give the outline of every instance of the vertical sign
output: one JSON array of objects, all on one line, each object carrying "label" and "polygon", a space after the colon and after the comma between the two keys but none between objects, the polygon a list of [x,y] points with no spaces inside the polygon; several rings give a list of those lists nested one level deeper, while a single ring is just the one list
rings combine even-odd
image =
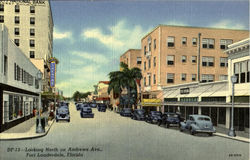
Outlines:
[{"label": "vertical sign", "polygon": [[55,61],[52,61],[50,64],[50,87],[53,88],[55,87],[55,72],[56,66]]}]

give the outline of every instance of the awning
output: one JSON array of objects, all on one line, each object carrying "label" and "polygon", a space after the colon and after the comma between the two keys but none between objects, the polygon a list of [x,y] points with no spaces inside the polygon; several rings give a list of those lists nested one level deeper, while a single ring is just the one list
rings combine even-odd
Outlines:
[{"label": "awning", "polygon": [[161,99],[143,99],[142,102],[142,106],[161,106],[162,104]]},{"label": "awning", "polygon": [[99,101],[107,101],[111,99],[108,97],[98,97],[94,100]]},{"label": "awning", "polygon": [[218,84],[208,85],[209,88],[206,90],[204,90],[206,91],[199,96],[205,97],[209,97],[222,96],[226,96],[227,91],[228,91],[227,87],[227,83],[223,83],[225,84]]}]

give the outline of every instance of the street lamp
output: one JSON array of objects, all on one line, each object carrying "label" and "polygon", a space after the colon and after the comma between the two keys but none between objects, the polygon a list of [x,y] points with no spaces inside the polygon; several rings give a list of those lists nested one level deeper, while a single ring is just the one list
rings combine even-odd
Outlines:
[{"label": "street lamp", "polygon": [[234,123],[233,124],[234,116],[234,85],[237,81],[237,76],[233,75],[232,77],[231,75],[232,89],[232,102],[231,117],[231,126],[228,133],[228,136],[235,137],[236,135],[235,131],[233,127]]},{"label": "street lamp", "polygon": [[[38,125],[36,129],[36,133],[41,133],[45,132],[43,128],[42,127],[41,122],[41,118],[40,113],[41,115],[40,111],[41,113],[41,91],[39,93],[39,100],[38,107],[39,111],[38,120],[39,120]],[[42,75],[43,75],[41,71],[39,70],[36,76],[37,79],[39,83],[39,89],[41,90],[41,85]]]}]

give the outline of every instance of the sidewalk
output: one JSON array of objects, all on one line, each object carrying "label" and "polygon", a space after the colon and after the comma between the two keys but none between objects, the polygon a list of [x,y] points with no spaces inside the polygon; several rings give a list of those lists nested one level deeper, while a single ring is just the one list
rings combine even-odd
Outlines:
[{"label": "sidewalk", "polygon": [[49,131],[51,127],[54,122],[54,120],[50,121],[48,121],[48,125],[46,126],[45,127],[45,132],[43,133],[36,133],[36,117],[34,117],[30,119],[11,128],[1,133],[0,134],[0,141],[7,140],[14,140],[29,139],[42,137],[46,135]]}]

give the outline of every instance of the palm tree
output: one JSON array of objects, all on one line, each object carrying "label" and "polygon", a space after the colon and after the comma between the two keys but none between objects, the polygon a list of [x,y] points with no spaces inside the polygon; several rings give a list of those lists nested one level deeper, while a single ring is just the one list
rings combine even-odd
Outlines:
[{"label": "palm tree", "polygon": [[120,63],[121,71],[117,71],[111,72],[109,74],[110,81],[108,89],[108,91],[109,95],[112,89],[114,93],[115,94],[119,94],[119,96],[124,88],[128,89],[127,90],[128,100],[129,103],[128,104],[129,108],[131,105],[130,101],[131,97],[131,92],[132,90],[136,90],[137,92],[137,87],[136,80],[138,79],[142,79],[141,69],[140,71],[140,69],[136,67],[129,69],[127,64],[126,64],[122,62]]}]

